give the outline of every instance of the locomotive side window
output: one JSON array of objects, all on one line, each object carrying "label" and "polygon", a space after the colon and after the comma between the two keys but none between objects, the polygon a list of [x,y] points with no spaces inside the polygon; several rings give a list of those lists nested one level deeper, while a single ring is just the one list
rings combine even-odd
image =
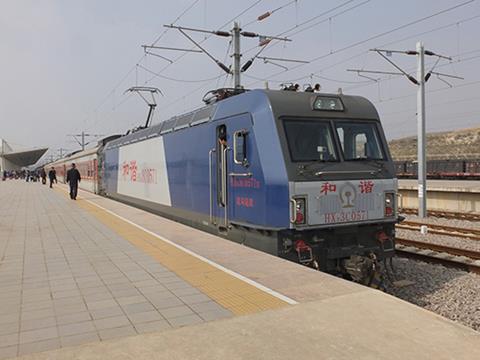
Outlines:
[{"label": "locomotive side window", "polygon": [[248,166],[247,155],[246,140],[248,132],[245,130],[239,130],[234,133],[234,163],[242,165],[246,167]]},{"label": "locomotive side window", "polygon": [[384,158],[381,148],[377,129],[375,123],[364,123],[354,122],[350,123],[346,122],[336,123],[336,128],[345,160],[383,160]]},{"label": "locomotive side window", "polygon": [[310,161],[337,161],[338,159],[332,138],[331,128],[329,122],[315,120],[311,121],[307,120],[285,120],[284,123],[287,140],[292,160],[293,162]]}]

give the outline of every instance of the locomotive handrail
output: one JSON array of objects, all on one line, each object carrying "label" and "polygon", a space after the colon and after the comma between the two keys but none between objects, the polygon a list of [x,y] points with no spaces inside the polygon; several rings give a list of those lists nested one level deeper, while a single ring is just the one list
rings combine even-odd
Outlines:
[{"label": "locomotive handrail", "polygon": [[329,175],[334,174],[369,174],[374,175],[380,172],[382,170],[378,169],[375,169],[377,170],[367,170],[347,171],[321,171],[315,172],[315,176]]},{"label": "locomotive handrail", "polygon": [[296,217],[297,202],[295,198],[291,198],[290,201],[290,202],[293,206],[292,208],[292,212],[290,216],[290,221],[292,224],[295,223]]},{"label": "locomotive handrail", "polygon": [[232,149],[231,148],[227,146],[226,146],[223,151],[222,172],[222,199],[224,206],[224,224],[226,229],[228,229],[228,216],[227,195],[227,152]]},{"label": "locomotive handrail", "polygon": [[209,151],[209,201],[210,199],[209,208],[209,213],[210,223],[214,224],[213,223],[213,209],[212,182],[212,154],[217,150],[214,148]]},{"label": "locomotive handrail", "polygon": [[232,172],[228,174],[229,176],[234,177],[252,177],[253,175],[253,173],[252,172],[242,173],[236,173]]},{"label": "locomotive handrail", "polygon": [[402,194],[399,192],[397,192],[397,209],[399,208],[403,208],[403,194]]}]

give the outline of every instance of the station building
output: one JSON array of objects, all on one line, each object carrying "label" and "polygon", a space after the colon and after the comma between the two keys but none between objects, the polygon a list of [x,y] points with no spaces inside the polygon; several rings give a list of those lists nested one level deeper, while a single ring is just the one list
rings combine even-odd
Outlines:
[{"label": "station building", "polygon": [[0,150],[0,171],[5,171],[19,170],[23,168],[34,164],[44,155],[48,148],[40,148],[30,149],[14,150],[10,144],[5,140],[0,138],[1,145]]}]

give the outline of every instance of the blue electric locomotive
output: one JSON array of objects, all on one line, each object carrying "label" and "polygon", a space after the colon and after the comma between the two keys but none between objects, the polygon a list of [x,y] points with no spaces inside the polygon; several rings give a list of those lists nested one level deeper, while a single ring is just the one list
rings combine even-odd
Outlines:
[{"label": "blue electric locomotive", "polygon": [[168,120],[109,142],[102,153],[103,174],[101,188],[108,196],[263,251],[326,271],[348,273],[355,281],[365,278],[376,262],[394,256],[394,225],[397,220],[396,198],[397,186],[395,171],[376,109],[369,101],[361,97],[307,92],[252,90],[214,102],[198,110]]}]

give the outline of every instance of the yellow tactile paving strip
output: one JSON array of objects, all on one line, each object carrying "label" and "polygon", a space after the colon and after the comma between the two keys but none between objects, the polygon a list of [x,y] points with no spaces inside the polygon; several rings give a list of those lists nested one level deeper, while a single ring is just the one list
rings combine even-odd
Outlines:
[{"label": "yellow tactile paving strip", "polygon": [[121,219],[85,200],[79,199],[78,204],[119,235],[138,247],[154,258],[167,268],[198,289],[236,315],[249,314],[271,309],[287,306],[286,302],[276,297],[201,260]]}]

